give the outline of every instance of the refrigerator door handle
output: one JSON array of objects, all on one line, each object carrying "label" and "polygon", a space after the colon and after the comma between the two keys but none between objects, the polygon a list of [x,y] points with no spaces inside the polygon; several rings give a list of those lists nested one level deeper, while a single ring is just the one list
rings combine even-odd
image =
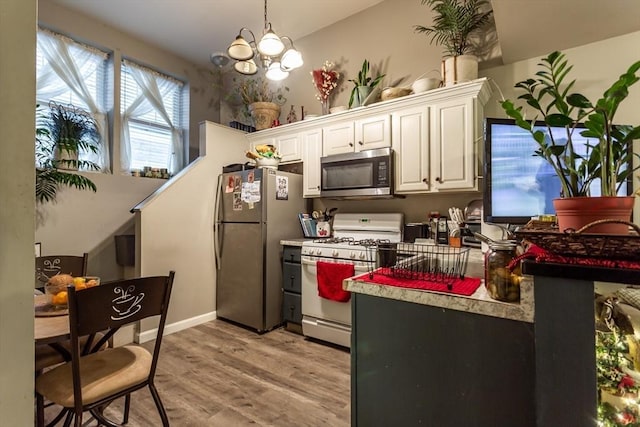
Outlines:
[{"label": "refrigerator door handle", "polygon": [[219,215],[220,209],[221,199],[222,201],[221,192],[223,191],[222,186],[222,181],[223,175],[218,175],[218,184],[216,193],[215,197],[214,208],[214,232],[213,230],[214,238],[215,266],[217,271],[220,267],[221,263],[221,254],[220,256],[221,244],[220,239],[221,239]]}]

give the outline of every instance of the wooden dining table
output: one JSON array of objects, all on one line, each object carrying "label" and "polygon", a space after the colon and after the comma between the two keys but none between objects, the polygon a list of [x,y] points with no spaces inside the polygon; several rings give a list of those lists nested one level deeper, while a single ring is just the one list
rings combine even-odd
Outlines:
[{"label": "wooden dining table", "polygon": [[[56,314],[40,315],[36,314],[34,321],[34,339],[36,345],[43,345],[56,343],[70,338],[69,321],[68,315],[66,311],[55,313]],[[34,307],[39,307],[45,305],[47,300],[46,295],[34,295]]]}]

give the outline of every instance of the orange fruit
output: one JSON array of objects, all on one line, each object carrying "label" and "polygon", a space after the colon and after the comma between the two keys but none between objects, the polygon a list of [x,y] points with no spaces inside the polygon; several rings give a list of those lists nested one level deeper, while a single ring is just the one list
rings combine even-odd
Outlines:
[{"label": "orange fruit", "polygon": [[84,283],[79,283],[75,285],[75,289],[78,290],[82,290],[87,288],[88,286],[88,284],[83,282]]},{"label": "orange fruit", "polygon": [[90,287],[97,286],[98,284],[97,280],[93,279],[91,279],[86,283],[86,287]]},{"label": "orange fruit", "polygon": [[77,289],[78,285],[85,284],[85,282],[86,282],[84,277],[74,277],[73,280],[73,282]]},{"label": "orange fruit", "polygon": [[53,305],[64,305],[68,303],[68,296],[66,291],[61,291],[53,296],[52,301]]}]

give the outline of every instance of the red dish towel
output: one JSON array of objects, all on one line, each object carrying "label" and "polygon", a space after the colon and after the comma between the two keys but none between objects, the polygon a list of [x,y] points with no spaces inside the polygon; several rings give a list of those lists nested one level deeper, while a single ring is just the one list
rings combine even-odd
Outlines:
[{"label": "red dish towel", "polygon": [[353,264],[335,263],[317,261],[316,265],[317,269],[317,283],[319,296],[323,298],[339,302],[347,302],[350,298],[350,292],[342,289],[342,281],[347,278],[354,276],[355,270]]}]

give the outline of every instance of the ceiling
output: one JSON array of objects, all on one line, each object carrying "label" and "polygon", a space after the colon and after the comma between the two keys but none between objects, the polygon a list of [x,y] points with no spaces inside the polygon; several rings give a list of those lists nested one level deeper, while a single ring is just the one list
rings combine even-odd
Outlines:
[{"label": "ceiling", "polygon": [[[200,65],[209,65],[209,53],[224,52],[232,38],[242,26],[258,31],[264,26],[264,2],[257,0],[50,0],[56,3],[94,17],[112,26],[165,49]],[[553,50],[561,50],[640,30],[640,0],[491,0],[493,7],[503,64],[547,54]],[[273,0],[269,3],[268,18],[279,35],[286,35],[296,40],[383,1],[379,0],[323,0],[319,2],[307,0]]]}]

